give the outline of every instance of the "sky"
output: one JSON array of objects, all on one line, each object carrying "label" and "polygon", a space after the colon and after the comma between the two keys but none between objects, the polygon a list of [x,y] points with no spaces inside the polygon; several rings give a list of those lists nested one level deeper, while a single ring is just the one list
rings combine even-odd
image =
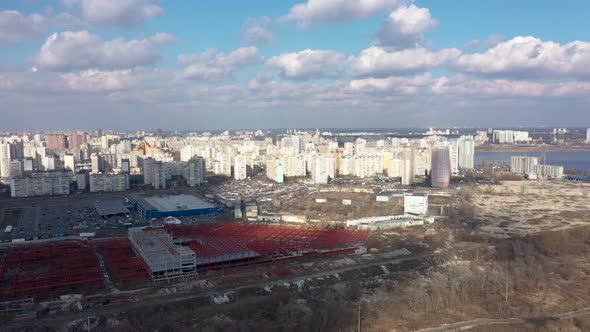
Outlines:
[{"label": "sky", "polygon": [[231,0],[0,0],[0,130],[135,129],[204,130],[276,128],[349,128],[590,126],[590,1],[508,0],[481,1],[465,0]]}]

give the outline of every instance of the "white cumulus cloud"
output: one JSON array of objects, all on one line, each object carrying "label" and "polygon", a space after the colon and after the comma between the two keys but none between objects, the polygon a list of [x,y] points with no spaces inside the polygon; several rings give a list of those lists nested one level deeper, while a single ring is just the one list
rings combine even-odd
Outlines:
[{"label": "white cumulus cloud", "polygon": [[151,19],[158,17],[163,13],[163,9],[159,6],[157,1],[151,0],[64,0],[64,4],[69,7],[75,6],[79,6],[83,19],[94,25],[113,26],[126,28],[140,25]]},{"label": "white cumulus cloud", "polygon": [[42,36],[46,29],[46,18],[38,14],[24,15],[18,11],[7,10],[5,11],[0,11],[0,42],[19,42],[34,39]]},{"label": "white cumulus cloud", "polygon": [[423,38],[423,34],[437,25],[438,21],[433,19],[429,9],[416,7],[414,4],[407,6],[401,6],[391,12],[387,19],[381,25],[378,35],[378,40],[381,45],[390,46],[398,48],[402,48],[415,47]]},{"label": "white cumulus cloud", "polygon": [[267,17],[260,17],[262,18],[248,20],[246,23],[246,28],[243,39],[246,44],[255,45],[261,45],[268,44],[274,41],[274,34],[270,31],[269,26],[271,22],[271,19]]},{"label": "white cumulus cloud", "polygon": [[376,93],[389,93],[396,92],[400,94],[411,95],[415,95],[430,89],[435,80],[430,73],[425,73],[414,77],[398,77],[376,78],[368,78],[353,80],[349,82],[347,90],[353,92]]},{"label": "white cumulus cloud", "polygon": [[259,53],[257,47],[251,46],[237,49],[227,55],[215,49],[209,49],[202,53],[178,55],[178,63],[184,67],[181,74],[183,78],[207,81],[223,81],[231,79],[235,70],[263,63],[264,59]]},{"label": "white cumulus cloud", "polygon": [[373,46],[363,51],[358,57],[350,57],[348,61],[352,68],[353,74],[357,76],[372,76],[381,77],[411,73],[442,65],[457,58],[462,52],[455,48],[433,51],[420,47],[412,49],[398,50],[393,50],[377,46]]},{"label": "white cumulus cloud", "polygon": [[289,13],[284,19],[291,21],[296,21],[299,27],[304,28],[308,28],[317,24],[349,21],[354,19],[365,18],[379,13],[392,8],[400,1],[397,0],[308,0],[307,2],[294,5],[291,9]]},{"label": "white cumulus cloud", "polygon": [[465,97],[473,97],[477,98],[482,97],[509,98],[532,97],[543,97],[547,98],[556,97],[586,97],[590,91],[590,83],[586,82],[567,82],[551,83],[521,80],[494,79],[482,80],[473,80],[461,75],[450,78],[444,77],[438,78],[436,82],[432,87],[433,92],[440,95],[453,95]]},{"label": "white cumulus cloud", "polygon": [[563,45],[550,41],[543,41],[537,38],[529,36],[519,36],[501,43],[483,53],[465,54],[458,58],[454,66],[456,70],[469,73],[494,76],[515,77],[535,77],[558,78],[568,77],[579,78],[590,78],[590,43],[581,41],[574,41]]},{"label": "white cumulus cloud", "polygon": [[67,71],[77,69],[123,69],[154,64],[162,58],[158,47],[163,44],[171,41],[175,38],[168,34],[160,33],[148,38],[140,40],[131,40],[127,41],[121,38],[105,41],[100,36],[92,34],[84,30],[76,32],[68,31],[52,34],[43,45],[38,53],[31,60],[35,67],[41,70]]},{"label": "white cumulus cloud", "polygon": [[266,64],[271,67],[279,69],[281,76],[286,79],[301,80],[316,78],[337,77],[343,72],[344,56],[342,53],[330,50],[315,50],[308,49],[298,52],[280,54],[269,59]]}]

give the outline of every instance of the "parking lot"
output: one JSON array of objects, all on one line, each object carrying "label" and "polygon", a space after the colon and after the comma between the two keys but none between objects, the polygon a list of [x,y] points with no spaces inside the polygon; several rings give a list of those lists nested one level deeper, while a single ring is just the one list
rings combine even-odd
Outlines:
[{"label": "parking lot", "polygon": [[[126,195],[122,193],[106,193],[91,195],[25,198],[19,199],[0,199],[0,239],[5,241],[20,238],[29,239],[78,235],[84,232],[92,232],[99,236],[125,235],[127,227],[147,225],[147,221],[141,219],[139,213],[130,209],[129,213],[105,217],[100,216],[95,207],[95,202],[117,201],[124,202]],[[181,217],[182,222],[188,224],[203,223],[215,221],[216,217],[204,216]],[[13,228],[11,233],[4,233],[5,228],[10,224]],[[159,194],[164,194],[168,191],[160,191]]]},{"label": "parking lot", "polygon": [[[140,221],[139,216],[133,211],[127,214],[102,218],[97,212],[94,206],[96,201],[105,200],[124,200],[122,195],[103,194],[83,197],[70,197],[70,199],[62,197],[54,197],[7,200],[0,201],[0,222],[3,227],[0,235],[1,239],[19,238],[40,237],[55,235],[76,235],[82,232],[95,232],[99,230],[125,229],[130,224],[136,224]],[[9,225],[13,226],[12,234],[4,233],[4,229]]]}]

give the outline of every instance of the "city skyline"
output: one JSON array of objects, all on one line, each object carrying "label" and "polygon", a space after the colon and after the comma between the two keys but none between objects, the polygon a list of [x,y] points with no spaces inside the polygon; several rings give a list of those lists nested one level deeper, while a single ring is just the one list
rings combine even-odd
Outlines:
[{"label": "city skyline", "polygon": [[131,130],[160,127],[172,130],[233,130],[263,128],[378,128],[587,126],[590,121],[588,106],[590,45],[585,39],[585,15],[590,4],[567,0],[557,5],[545,2],[523,1],[514,9],[527,14],[506,16],[507,0],[484,4],[461,1],[454,7],[431,1],[380,0],[376,1],[250,1],[247,5],[229,1],[215,5],[172,1],[128,0],[116,2],[89,0],[22,1],[0,5],[0,97],[2,101],[0,130],[53,130],[108,128]]}]

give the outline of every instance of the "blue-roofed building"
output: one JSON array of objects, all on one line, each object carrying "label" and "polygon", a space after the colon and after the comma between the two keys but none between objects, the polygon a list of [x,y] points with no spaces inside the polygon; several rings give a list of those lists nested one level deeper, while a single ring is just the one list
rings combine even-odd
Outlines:
[{"label": "blue-roofed building", "polygon": [[142,217],[147,220],[165,218],[170,216],[175,217],[202,216],[209,216],[223,214],[224,210],[204,200],[192,195],[181,194],[183,195],[176,195],[156,196],[144,197],[137,195],[133,195],[128,198],[129,202],[134,209],[140,212]]}]

